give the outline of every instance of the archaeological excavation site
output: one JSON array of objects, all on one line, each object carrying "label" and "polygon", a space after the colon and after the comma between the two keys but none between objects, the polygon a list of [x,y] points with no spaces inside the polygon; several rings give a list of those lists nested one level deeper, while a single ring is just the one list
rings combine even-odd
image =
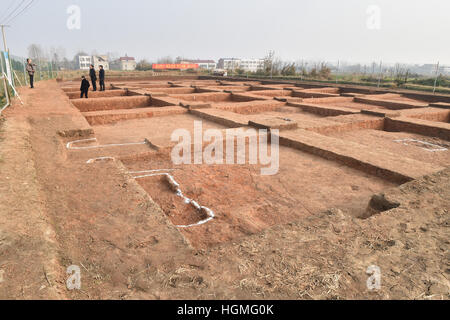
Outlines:
[{"label": "archaeological excavation site", "polygon": [[[17,102],[6,113],[0,127],[4,147],[0,152],[3,178],[15,181],[7,199],[0,203],[10,215],[2,218],[0,245],[8,262],[2,268],[6,280],[1,297],[75,299],[329,299],[449,299],[448,233],[450,194],[450,96],[412,91],[294,81],[279,81],[203,76],[110,79],[106,91],[89,92],[89,99],[80,99],[79,80],[42,81],[35,91],[21,91],[24,107]],[[80,266],[84,290],[68,291],[65,286],[66,268],[72,265]],[[383,286],[379,291],[367,291],[367,268],[375,265],[381,269]],[[173,160],[181,141],[178,131],[187,136],[180,154],[187,161],[180,163]],[[215,157],[215,163],[204,161],[207,154]],[[260,156],[258,162],[249,161],[252,155]],[[261,174],[270,167],[271,174]]]}]

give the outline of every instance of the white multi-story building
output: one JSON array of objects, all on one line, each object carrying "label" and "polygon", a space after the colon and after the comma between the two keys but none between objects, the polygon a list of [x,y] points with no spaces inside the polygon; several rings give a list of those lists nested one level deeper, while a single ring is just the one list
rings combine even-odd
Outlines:
[{"label": "white multi-story building", "polygon": [[92,57],[90,56],[79,56],[79,69],[82,70],[89,70],[92,63]]},{"label": "white multi-story building", "polygon": [[105,70],[109,70],[109,66],[108,57],[105,55],[96,55],[94,56],[80,56],[78,57],[79,61],[79,69],[82,70],[88,70],[90,69],[90,65],[94,65],[95,70],[99,70],[99,66],[102,64]]},{"label": "white multi-story building", "polygon": [[241,59],[240,64],[240,69],[250,72],[256,72],[264,68],[264,60],[262,59]]},{"label": "white multi-story building", "polygon": [[219,69],[232,70],[240,69],[246,71],[251,72],[255,72],[259,70],[264,68],[264,59],[248,59],[228,58],[223,58],[219,60],[218,67]]},{"label": "white multi-story building", "polygon": [[240,64],[240,59],[234,58],[220,58],[217,67],[219,69],[230,70],[234,70],[239,68]]}]

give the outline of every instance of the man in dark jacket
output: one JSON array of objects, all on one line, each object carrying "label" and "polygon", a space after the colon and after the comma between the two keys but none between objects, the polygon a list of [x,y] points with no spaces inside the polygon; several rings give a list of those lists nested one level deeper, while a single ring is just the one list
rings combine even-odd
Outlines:
[{"label": "man in dark jacket", "polygon": [[90,78],[92,83],[93,91],[97,91],[97,87],[96,84],[97,78],[96,73],[94,67],[94,65],[91,65],[90,68]]},{"label": "man in dark jacket", "polygon": [[31,59],[27,59],[26,71],[28,72],[30,80],[30,87],[33,88],[34,88],[34,81],[35,67],[36,65],[32,63],[32,61]]},{"label": "man in dark jacket", "polygon": [[99,73],[99,77],[100,91],[105,91],[105,71],[102,64],[101,66],[100,64],[99,69],[100,67]]},{"label": "man in dark jacket", "polygon": [[90,85],[88,81],[86,80],[85,76],[82,76],[82,80],[80,89],[81,93],[80,98],[83,98],[84,95],[87,100],[88,96],[88,92]]}]

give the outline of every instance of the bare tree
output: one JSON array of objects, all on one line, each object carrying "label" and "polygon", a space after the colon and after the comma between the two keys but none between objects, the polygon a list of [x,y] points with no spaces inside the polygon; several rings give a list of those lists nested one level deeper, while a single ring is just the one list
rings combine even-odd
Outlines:
[{"label": "bare tree", "polygon": [[157,63],[162,64],[173,64],[174,62],[174,60],[169,56],[164,56],[166,57],[159,58],[157,61]]},{"label": "bare tree", "polygon": [[36,44],[31,44],[27,49],[28,53],[28,57],[34,60],[38,60],[44,58],[44,51],[42,47],[40,45]]}]

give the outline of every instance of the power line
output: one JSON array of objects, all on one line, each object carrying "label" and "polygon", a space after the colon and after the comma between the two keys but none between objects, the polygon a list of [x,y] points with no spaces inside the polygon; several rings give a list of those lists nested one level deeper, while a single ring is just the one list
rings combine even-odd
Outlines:
[{"label": "power line", "polygon": [[10,23],[16,19],[16,18],[22,14],[28,9],[31,7],[35,0],[31,0],[24,8],[13,17],[6,22]]},{"label": "power line", "polygon": [[6,24],[6,21],[19,9],[26,0],[22,0],[19,5],[6,16],[7,17],[3,19],[3,24]]},{"label": "power line", "polygon": [[8,14],[8,12],[12,7],[15,1],[16,0],[12,0],[10,4],[5,11],[1,16],[0,22],[1,21],[2,21],[4,17],[6,17]]}]

